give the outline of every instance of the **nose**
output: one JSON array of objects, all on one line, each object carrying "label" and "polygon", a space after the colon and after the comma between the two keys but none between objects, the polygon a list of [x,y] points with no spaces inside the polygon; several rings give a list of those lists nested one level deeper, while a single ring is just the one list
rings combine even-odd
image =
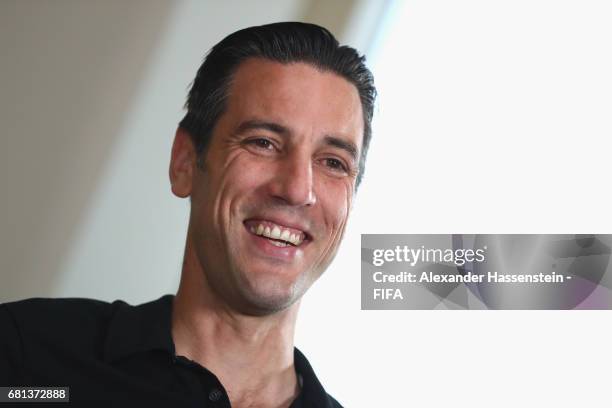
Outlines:
[{"label": "nose", "polygon": [[301,207],[308,206],[313,206],[316,202],[316,197],[314,189],[312,163],[310,157],[296,152],[283,158],[280,162],[271,187],[271,193],[277,199],[289,205]]}]

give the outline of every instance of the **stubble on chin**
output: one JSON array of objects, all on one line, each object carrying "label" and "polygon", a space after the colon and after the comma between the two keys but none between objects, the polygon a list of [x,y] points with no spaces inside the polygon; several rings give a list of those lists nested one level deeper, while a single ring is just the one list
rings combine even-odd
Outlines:
[{"label": "stubble on chin", "polygon": [[294,282],[284,282],[279,280],[278,277],[267,277],[256,280],[249,280],[243,275],[241,281],[238,285],[241,311],[246,314],[257,316],[264,316],[278,313],[288,309],[301,299],[307,288],[307,283],[304,274],[300,274]]}]

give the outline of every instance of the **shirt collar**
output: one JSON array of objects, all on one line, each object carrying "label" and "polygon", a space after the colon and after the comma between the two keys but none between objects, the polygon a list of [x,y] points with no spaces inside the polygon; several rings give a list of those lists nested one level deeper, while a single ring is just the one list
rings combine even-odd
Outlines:
[{"label": "shirt collar", "polygon": [[299,398],[301,398],[304,406],[311,407],[329,407],[328,395],[316,376],[312,367],[304,355],[296,348],[294,348],[294,363],[296,368],[296,372],[301,375],[303,380],[302,387]]},{"label": "shirt collar", "polygon": [[132,306],[122,301],[113,302],[113,311],[105,344],[104,357],[106,361],[112,362],[136,353],[154,350],[165,350],[174,356],[174,345],[171,335],[171,320],[173,295],[166,295],[154,301],[136,306]]}]

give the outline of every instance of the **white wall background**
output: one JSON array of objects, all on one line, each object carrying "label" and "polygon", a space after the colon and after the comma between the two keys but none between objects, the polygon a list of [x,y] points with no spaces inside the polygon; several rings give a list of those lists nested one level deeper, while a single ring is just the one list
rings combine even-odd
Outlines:
[{"label": "white wall background", "polygon": [[[310,341],[314,348],[333,350],[333,358],[349,370],[328,370],[326,382],[339,385],[338,398],[360,407],[602,407],[610,406],[610,368],[612,364],[612,311],[514,311],[492,312],[462,311],[360,311],[360,233],[612,233],[610,142],[612,134],[612,3],[605,1],[559,1],[421,0],[395,3],[375,52],[375,73],[380,95],[378,111],[365,179],[358,196],[343,248],[322,282],[305,297],[299,330],[302,335],[320,330],[338,334]],[[339,299],[334,308],[328,311],[325,300],[334,295]],[[313,356],[315,365],[323,365],[325,357]]]},{"label": "white wall background", "polygon": [[396,1],[383,21],[387,23],[372,42],[383,1],[274,1],[208,1],[64,2],[0,1],[0,90],[0,185],[2,189],[0,219],[0,302],[32,296],[75,296],[143,302],[177,289],[189,205],[171,195],[166,173],[170,147],[188,85],[206,50],[225,35],[241,27],[281,20],[309,20],[329,25],[346,42],[372,52],[380,100],[366,177],[359,193],[347,236],[335,263],[304,298],[295,342],[309,357],[326,388],[348,407],[608,406],[611,331],[608,312],[438,312],[360,311],[360,233],[610,233],[608,141],[611,134],[612,7],[605,1]]}]

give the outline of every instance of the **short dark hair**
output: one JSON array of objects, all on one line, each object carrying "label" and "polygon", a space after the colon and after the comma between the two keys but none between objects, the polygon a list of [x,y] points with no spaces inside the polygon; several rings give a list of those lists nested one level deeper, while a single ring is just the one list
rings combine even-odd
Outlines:
[{"label": "short dark hair", "polygon": [[371,124],[376,93],[372,74],[365,64],[365,56],[360,56],[356,50],[348,46],[340,46],[333,34],[326,29],[317,25],[298,22],[283,22],[242,29],[227,36],[210,50],[199,69],[190,89],[185,107],[188,111],[179,125],[191,135],[197,153],[201,156],[208,146],[214,128],[219,118],[225,111],[228,91],[233,75],[241,63],[249,58],[262,58],[282,63],[303,62],[325,71],[330,71],[344,78],[356,86],[361,100],[364,123],[364,130],[361,154],[356,184],[360,184],[364,172],[366,155],[371,137]]}]

